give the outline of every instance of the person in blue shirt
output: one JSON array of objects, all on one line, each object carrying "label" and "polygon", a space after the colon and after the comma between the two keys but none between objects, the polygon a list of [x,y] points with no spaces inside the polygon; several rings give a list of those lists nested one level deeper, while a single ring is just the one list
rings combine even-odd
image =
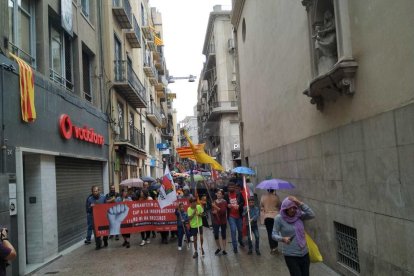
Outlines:
[{"label": "person in blue shirt", "polygon": [[[259,219],[260,213],[259,209],[255,204],[255,199],[253,195],[251,198],[250,196],[248,200],[249,208],[249,213],[246,205],[243,209],[243,215],[246,219],[247,222],[250,217],[251,232],[253,236],[254,234],[255,240],[255,250],[257,255],[261,255],[259,247],[259,233],[257,221]],[[249,229],[248,232],[248,243],[249,249],[248,254],[251,255],[252,253],[253,246],[252,245],[252,240]]]},{"label": "person in blue shirt", "polygon": [[[85,244],[90,244],[91,242],[91,236],[93,229],[94,231],[93,222],[93,207],[95,204],[99,204],[106,203],[106,199],[105,195],[101,194],[100,195],[100,191],[99,186],[95,185],[96,186],[92,186],[91,190],[92,192],[88,197],[86,201],[87,223],[88,223],[87,236],[85,242]],[[98,250],[101,249],[102,245],[102,241],[101,237],[96,237],[96,233],[95,236],[95,240],[96,248],[94,249]],[[106,247],[108,246],[108,236],[104,236],[103,239],[105,248]]]},{"label": "person in blue shirt", "polygon": [[185,210],[184,209],[184,205],[181,201],[181,203],[179,203],[177,210],[176,208],[175,214],[177,218],[177,225],[178,245],[178,250],[182,250],[182,241],[185,233],[186,237],[187,246],[190,244],[188,244],[190,240],[190,238],[189,240],[190,234],[187,225],[189,223],[189,219],[187,214]]}]

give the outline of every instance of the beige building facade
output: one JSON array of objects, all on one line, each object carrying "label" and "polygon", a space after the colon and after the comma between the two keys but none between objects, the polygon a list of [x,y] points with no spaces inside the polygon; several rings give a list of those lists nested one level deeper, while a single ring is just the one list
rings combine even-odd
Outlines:
[{"label": "beige building facade", "polygon": [[410,242],[414,228],[413,217],[413,175],[409,164],[413,164],[414,136],[413,125],[414,107],[413,103],[414,87],[410,74],[414,69],[413,55],[414,37],[412,33],[414,2],[401,0],[392,5],[387,1],[364,1],[342,0],[323,1],[305,0],[252,1],[234,0],[233,5],[232,22],[235,29],[237,57],[237,91],[240,96],[240,123],[243,163],[255,169],[257,183],[269,177],[286,179],[295,184],[296,190],[279,192],[283,197],[292,192],[315,209],[316,219],[306,224],[307,231],[314,237],[322,252],[326,264],[344,275],[412,275],[414,271]]},{"label": "beige building facade", "polygon": [[204,42],[203,53],[206,58],[200,77],[198,89],[197,111],[199,142],[206,143],[205,149],[207,153],[213,157],[223,166],[225,170],[231,170],[235,165],[234,160],[239,158],[239,153],[238,108],[234,85],[235,75],[234,50],[232,35],[232,26],[230,20],[230,11],[223,10],[218,4],[210,14]]}]

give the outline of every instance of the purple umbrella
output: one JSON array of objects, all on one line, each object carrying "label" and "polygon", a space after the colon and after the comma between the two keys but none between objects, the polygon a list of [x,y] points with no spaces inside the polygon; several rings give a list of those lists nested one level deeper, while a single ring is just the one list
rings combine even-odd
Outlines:
[{"label": "purple umbrella", "polygon": [[283,189],[294,189],[295,187],[293,184],[287,181],[279,179],[272,179],[268,180],[265,180],[256,186],[256,188],[261,189],[267,190],[268,189],[278,190]]}]

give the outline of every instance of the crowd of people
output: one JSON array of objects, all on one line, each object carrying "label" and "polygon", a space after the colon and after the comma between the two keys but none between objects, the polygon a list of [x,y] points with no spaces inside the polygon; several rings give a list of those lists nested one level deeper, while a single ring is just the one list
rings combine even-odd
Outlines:
[{"label": "crowd of people", "polygon": [[[282,243],[282,252],[291,275],[309,275],[309,256],[306,244],[303,221],[314,217],[314,213],[310,207],[293,196],[287,197],[281,202],[275,190],[269,190],[258,200],[256,195],[250,189],[246,191],[237,179],[231,179],[226,183],[211,185],[203,184],[205,188],[196,190],[190,188],[190,184],[186,181],[178,182],[177,193],[177,198],[185,198],[189,200],[190,205],[185,211],[184,204],[180,203],[176,209],[175,213],[177,220],[177,231],[160,232],[161,243],[168,243],[168,240],[177,239],[178,250],[182,250],[184,240],[189,247],[192,242],[194,249],[193,259],[205,254],[203,246],[203,228],[212,229],[216,245],[215,255],[227,255],[227,225],[229,226],[232,250],[234,254],[239,254],[239,247],[246,247],[243,236],[247,236],[248,254],[252,255],[253,251],[259,256],[261,255],[260,246],[259,223],[265,226],[270,250],[269,254],[275,255],[279,254],[278,245]],[[92,192],[86,200],[86,206],[88,229],[85,244],[90,244],[93,227],[92,205],[107,202],[116,202],[148,200],[157,200],[157,189],[150,189],[150,183],[144,183],[143,187],[138,189],[122,189],[120,193],[116,193],[114,185],[110,187],[110,192],[106,195],[101,195],[98,186],[92,187]],[[156,232],[146,231],[141,233],[141,241],[140,246],[144,246],[157,236]],[[104,247],[108,246],[108,239],[118,240],[119,236],[111,237],[95,238],[96,249],[102,248],[102,239]],[[122,246],[130,248],[130,234],[122,234],[123,241]]]}]

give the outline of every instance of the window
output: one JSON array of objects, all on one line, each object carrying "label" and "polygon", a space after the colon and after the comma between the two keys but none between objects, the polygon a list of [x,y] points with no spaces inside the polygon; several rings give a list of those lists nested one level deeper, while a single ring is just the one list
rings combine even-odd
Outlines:
[{"label": "window", "polygon": [[359,273],[360,271],[359,259],[358,252],[358,248],[357,231],[356,229],[340,223],[334,222],[336,240],[337,244],[337,254],[338,262],[342,264],[346,267],[352,271]]},{"label": "window", "polygon": [[147,26],[145,18],[145,12],[143,4],[141,2],[141,12],[142,26]]},{"label": "window", "polygon": [[65,34],[61,31],[51,26],[50,29],[50,79],[72,91],[73,90],[72,69],[72,54],[71,41],[70,37]]},{"label": "window", "polygon": [[135,135],[134,130],[135,128],[134,123],[135,125],[134,120],[134,114],[135,113],[131,112],[129,114],[129,123],[128,121],[129,125],[130,137],[130,141],[134,141],[135,140],[134,137],[134,133]]},{"label": "window", "polygon": [[121,81],[123,80],[122,75],[122,46],[120,40],[116,37],[118,36],[114,35],[114,47],[115,69],[115,80],[117,81]]},{"label": "window", "polygon": [[81,0],[82,13],[89,19],[90,13],[90,0]]},{"label": "window", "polygon": [[118,118],[118,122],[120,138],[123,139],[124,137],[124,105],[120,102],[118,100],[117,104]]},{"label": "window", "polygon": [[11,52],[15,54],[33,66],[35,66],[35,38],[34,33],[35,26],[33,1],[29,0],[8,0],[9,16],[9,36],[10,40]]},{"label": "window", "polygon": [[83,77],[83,86],[84,96],[87,101],[92,102],[92,92],[91,73],[91,66],[90,57],[87,53],[83,51],[82,54]]}]

